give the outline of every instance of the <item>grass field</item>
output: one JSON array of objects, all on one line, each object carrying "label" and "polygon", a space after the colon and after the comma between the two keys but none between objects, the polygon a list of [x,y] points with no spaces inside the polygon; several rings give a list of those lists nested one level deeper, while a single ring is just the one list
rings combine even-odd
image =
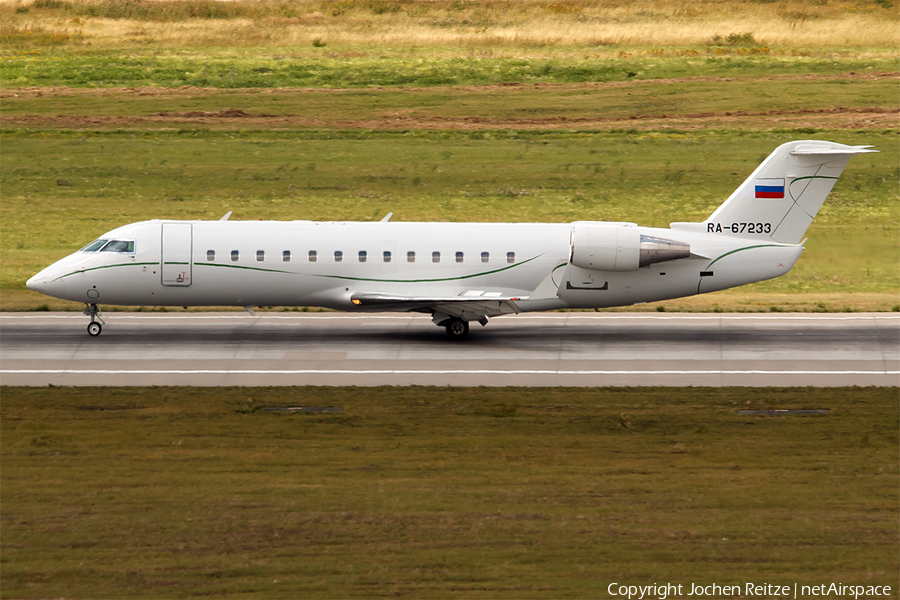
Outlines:
[{"label": "grass field", "polygon": [[329,2],[303,0],[265,2],[237,1],[224,4],[206,0],[189,2],[149,0],[4,0],[0,5],[2,42],[9,46],[41,46],[87,48],[281,47],[304,51],[352,50],[381,52],[397,49],[443,53],[470,49],[529,49],[540,52],[597,51],[635,47],[747,46],[758,47],[786,46],[791,48],[896,49],[899,34],[895,25],[900,10],[892,0],[859,1],[787,0],[778,3],[712,0],[683,3],[665,1],[624,3],[613,0],[521,1],[444,1],[424,2],[372,0]]},{"label": "grass field", "polygon": [[231,88],[419,86],[496,84],[506,82],[533,83],[605,82],[692,76],[760,76],[787,73],[818,74],[897,70],[899,5],[889,0],[865,1],[789,0],[777,3],[724,0],[684,3],[662,1],[625,3],[602,0],[487,2],[280,1],[260,2],[240,0],[234,2],[143,0],[0,0],[0,74],[6,87],[45,86],[193,86]]},{"label": "grass field", "polygon": [[121,129],[154,130],[178,128],[291,130],[300,129],[416,130],[420,129],[469,130],[514,130],[683,129],[728,129],[732,130],[807,129],[897,130],[896,89],[900,74],[874,70],[871,60],[860,75],[793,73],[732,78],[709,74],[717,70],[707,65],[694,77],[596,83],[463,86],[440,86],[394,89],[255,88],[251,89],[130,87],[104,88],[27,88],[3,95],[4,128],[53,129]]},{"label": "grass field", "polygon": [[717,53],[689,56],[667,56],[663,53],[609,57],[589,54],[557,57],[484,57],[480,56],[426,57],[404,55],[390,56],[345,56],[331,52],[312,57],[287,58],[280,54],[235,52],[113,51],[77,52],[39,49],[35,51],[14,52],[0,57],[0,73],[6,87],[55,86],[85,87],[150,86],[170,87],[189,86],[227,89],[303,87],[330,88],[368,88],[388,86],[448,86],[471,85],[640,81],[684,77],[771,77],[775,75],[832,75],[852,72],[861,74],[897,71],[896,56],[867,55],[792,57],[788,55],[737,53],[730,49]]},{"label": "grass field", "polygon": [[[609,583],[737,583],[898,585],[898,411],[896,389],[534,389],[336,388],[204,389],[6,389],[2,391],[2,597],[375,597],[606,597]],[[826,408],[831,414],[817,417],[747,417],[734,411],[751,408]],[[271,406],[341,407],[342,412],[289,415],[261,412]]]}]

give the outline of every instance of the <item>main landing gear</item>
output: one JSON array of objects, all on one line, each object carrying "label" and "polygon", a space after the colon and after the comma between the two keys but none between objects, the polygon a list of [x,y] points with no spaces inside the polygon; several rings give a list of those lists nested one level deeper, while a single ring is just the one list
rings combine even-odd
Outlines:
[{"label": "main landing gear", "polygon": [[101,312],[96,304],[89,304],[83,312],[83,314],[90,316],[91,321],[87,327],[88,334],[94,337],[99,336],[102,330],[102,324],[105,324],[101,316]]},{"label": "main landing gear", "polygon": [[458,318],[454,317],[446,321],[444,324],[448,336],[455,339],[460,339],[466,337],[469,331],[469,326],[468,322]]}]

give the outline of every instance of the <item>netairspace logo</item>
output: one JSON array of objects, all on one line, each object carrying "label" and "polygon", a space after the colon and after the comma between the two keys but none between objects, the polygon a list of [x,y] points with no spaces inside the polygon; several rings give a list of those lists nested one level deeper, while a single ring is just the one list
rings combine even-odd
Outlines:
[{"label": "netairspace logo", "polygon": [[694,583],[688,584],[673,584],[631,585],[615,582],[608,585],[607,592],[612,596],[620,596],[629,600],[641,600],[645,598],[663,600],[672,596],[720,597],[742,595],[746,597],[776,597],[801,598],[834,597],[849,598],[882,597],[891,595],[892,586],[876,586],[848,585],[837,583],[814,585],[785,585],[745,583],[741,584],[717,584],[699,585]]}]

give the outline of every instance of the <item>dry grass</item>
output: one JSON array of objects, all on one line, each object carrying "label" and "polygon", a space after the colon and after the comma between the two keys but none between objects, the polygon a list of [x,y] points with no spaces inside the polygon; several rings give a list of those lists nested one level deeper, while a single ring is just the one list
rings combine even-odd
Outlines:
[{"label": "dry grass", "polygon": [[54,0],[0,0],[0,16],[7,31],[40,31],[49,35],[67,35],[94,48],[120,48],[124,45],[174,47],[217,46],[298,47],[321,52],[323,47],[358,48],[376,46],[386,49],[403,47],[409,51],[452,53],[461,48],[536,51],[542,56],[584,47],[615,52],[621,48],[686,47],[707,45],[739,35],[741,43],[763,47],[850,49],[896,49],[900,40],[897,24],[900,6],[890,0],[871,2],[824,2],[802,1],[748,3],[731,1],[684,3],[668,1],[625,3],[586,0],[560,3],[522,1],[510,2],[264,2],[241,0],[232,3],[96,0],[66,2]]}]

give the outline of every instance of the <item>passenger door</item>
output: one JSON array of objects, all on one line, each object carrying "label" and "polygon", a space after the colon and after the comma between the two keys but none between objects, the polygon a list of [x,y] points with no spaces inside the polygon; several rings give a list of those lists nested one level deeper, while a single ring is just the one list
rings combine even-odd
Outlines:
[{"label": "passenger door", "polygon": [[165,286],[176,286],[185,287],[191,285],[192,273],[192,225],[188,223],[162,223],[161,252],[161,283]]}]

